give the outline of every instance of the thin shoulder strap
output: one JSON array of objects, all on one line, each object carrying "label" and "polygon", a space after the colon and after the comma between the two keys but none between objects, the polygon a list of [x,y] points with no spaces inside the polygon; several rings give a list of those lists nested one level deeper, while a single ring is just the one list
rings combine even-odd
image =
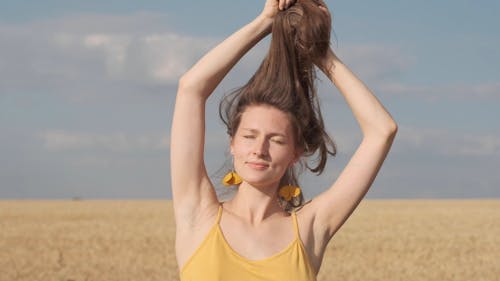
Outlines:
[{"label": "thin shoulder strap", "polygon": [[219,204],[218,215],[217,214],[216,224],[218,225],[220,222],[222,214],[223,209],[222,204]]},{"label": "thin shoulder strap", "polygon": [[293,210],[291,214],[294,226],[295,236],[300,239],[300,237],[298,225],[297,218],[295,210]]}]

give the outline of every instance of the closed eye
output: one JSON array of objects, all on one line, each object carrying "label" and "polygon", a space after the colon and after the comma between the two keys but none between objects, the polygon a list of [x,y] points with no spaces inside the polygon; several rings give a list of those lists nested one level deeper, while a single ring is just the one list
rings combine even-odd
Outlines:
[{"label": "closed eye", "polygon": [[285,144],[285,141],[277,139],[272,139],[272,141],[278,144]]}]

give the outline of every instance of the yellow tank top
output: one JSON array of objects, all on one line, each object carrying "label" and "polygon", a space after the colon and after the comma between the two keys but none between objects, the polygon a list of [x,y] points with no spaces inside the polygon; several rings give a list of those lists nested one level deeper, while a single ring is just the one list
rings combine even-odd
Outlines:
[{"label": "yellow tank top", "polygon": [[297,220],[295,212],[292,213],[295,234],[295,238],[286,248],[270,257],[259,260],[250,260],[241,256],[230,247],[224,237],[219,225],[220,220],[222,213],[222,206],[219,206],[217,218],[216,222],[194,254],[190,257],[180,272],[180,277],[181,281],[261,281],[316,281],[316,276],[309,262],[307,254],[299,235]]}]

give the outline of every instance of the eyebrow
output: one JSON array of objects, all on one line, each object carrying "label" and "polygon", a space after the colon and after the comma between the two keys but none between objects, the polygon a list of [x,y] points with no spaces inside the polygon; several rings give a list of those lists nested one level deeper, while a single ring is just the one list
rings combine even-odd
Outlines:
[{"label": "eyebrow", "polygon": [[[285,135],[281,133],[275,132],[268,134],[271,136],[279,136],[285,138],[286,138],[286,135]],[[256,129],[246,128],[242,128],[242,130],[250,131],[250,132],[254,133],[258,133],[260,132]]]}]

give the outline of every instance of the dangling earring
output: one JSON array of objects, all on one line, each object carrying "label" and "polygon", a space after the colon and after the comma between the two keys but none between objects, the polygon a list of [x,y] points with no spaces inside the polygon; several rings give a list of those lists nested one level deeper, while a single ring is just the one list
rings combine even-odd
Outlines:
[{"label": "dangling earring", "polygon": [[298,198],[302,192],[299,186],[295,185],[291,185],[290,182],[293,177],[293,168],[289,167],[287,172],[288,184],[279,188],[278,194],[281,198],[287,202],[291,202],[293,198]]},{"label": "dangling earring", "polygon": [[226,186],[237,185],[241,183],[242,181],[241,177],[235,172],[233,171],[229,171],[224,177],[222,181],[222,183]]},{"label": "dangling earring", "polygon": [[282,186],[279,190],[279,196],[283,198],[285,201],[290,202],[292,199],[293,198],[299,197],[301,193],[301,190],[299,186],[293,186],[289,184],[288,185]]},{"label": "dangling earring", "polygon": [[242,182],[242,178],[234,171],[234,158],[233,160],[233,169],[225,175],[223,179],[222,180],[222,184],[227,187],[240,184]]}]

